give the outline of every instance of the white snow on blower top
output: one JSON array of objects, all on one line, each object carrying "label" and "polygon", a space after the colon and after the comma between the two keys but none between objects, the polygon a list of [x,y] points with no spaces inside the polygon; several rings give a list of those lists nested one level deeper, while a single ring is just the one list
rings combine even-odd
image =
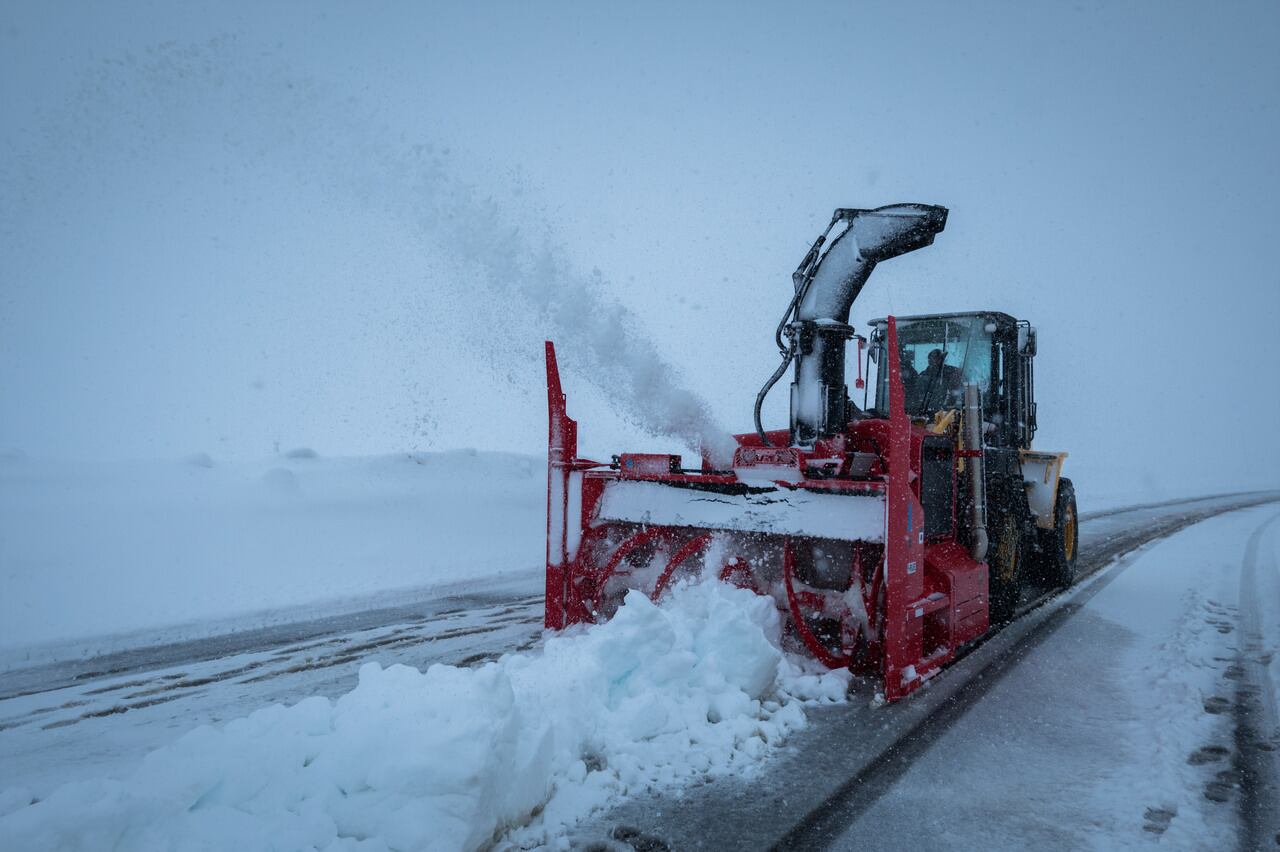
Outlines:
[{"label": "white snow on blower top", "polygon": [[885,529],[885,503],[882,495],[850,495],[779,488],[771,492],[736,495],[672,486],[651,482],[622,480],[606,483],[598,512],[599,519],[659,525],[736,530],[810,536],[842,540],[883,541]]},{"label": "white snow on blower top", "polygon": [[336,701],[314,696],[290,707],[274,705],[218,728],[203,727],[150,754],[130,777],[67,784],[36,804],[20,789],[0,792],[0,834],[13,849],[258,849],[268,842],[275,849],[370,850],[452,850],[484,847],[500,835],[521,848],[555,841],[576,820],[617,796],[651,787],[667,787],[714,776],[749,776],[783,737],[805,725],[803,704],[844,700],[847,673],[805,674],[778,649],[780,621],[772,600],[713,581],[676,587],[660,606],[634,591],[608,623],[549,637],[540,652],[509,655],[475,670],[435,664],[424,673],[408,667],[367,664],[357,687]]}]

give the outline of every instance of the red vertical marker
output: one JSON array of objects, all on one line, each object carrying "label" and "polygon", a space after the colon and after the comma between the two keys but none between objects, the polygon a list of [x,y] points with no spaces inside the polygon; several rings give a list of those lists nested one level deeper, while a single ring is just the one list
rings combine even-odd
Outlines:
[{"label": "red vertical marker", "polygon": [[889,434],[887,456],[889,475],[886,498],[885,575],[885,619],[884,678],[886,699],[893,700],[904,696],[917,685],[914,664],[921,660],[923,649],[923,621],[907,605],[922,596],[924,571],[924,514],[922,506],[912,488],[911,453],[911,422],[906,413],[895,317],[888,317],[887,355],[889,375]]}]

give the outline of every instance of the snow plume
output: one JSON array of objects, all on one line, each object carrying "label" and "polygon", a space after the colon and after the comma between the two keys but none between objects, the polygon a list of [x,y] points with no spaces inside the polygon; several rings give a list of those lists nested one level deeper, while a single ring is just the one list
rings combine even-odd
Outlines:
[{"label": "snow plume", "polygon": [[488,289],[499,294],[508,292],[540,310],[547,336],[562,342],[557,358],[602,390],[615,409],[654,436],[673,438],[706,454],[713,465],[724,468],[731,466],[736,442],[726,429],[717,423],[705,401],[681,385],[671,365],[667,363],[650,337],[643,333],[640,320],[631,311],[604,295],[606,285],[598,276],[586,277],[574,272],[550,247],[537,248],[523,243],[518,233],[485,250],[477,259],[477,267],[488,282]]},{"label": "snow plume", "polygon": [[[243,374],[264,349],[306,396],[282,403],[296,409],[329,405],[322,418],[355,437],[361,425],[343,426],[349,409],[377,412],[413,399],[417,412],[387,430],[395,446],[356,448],[368,452],[398,448],[425,423],[446,443],[504,440],[505,435],[475,437],[475,427],[494,419],[491,401],[536,384],[543,337],[561,341],[566,366],[595,384],[618,413],[649,432],[711,451],[722,463],[732,440],[715,424],[708,405],[684,387],[635,314],[618,303],[602,274],[577,272],[519,176],[493,179],[494,168],[436,141],[412,144],[435,133],[428,121],[407,129],[403,117],[294,71],[275,51],[260,52],[237,36],[224,36],[199,45],[167,44],[109,59],[85,75],[81,89],[0,161],[0,233],[9,233],[0,255],[19,281],[55,281],[59,296],[33,286],[22,293],[33,316],[65,316],[60,307],[104,279],[120,325],[151,317],[137,337],[193,361],[184,369],[207,376]],[[257,402],[263,396],[213,384],[168,395],[206,399],[231,432],[254,433],[258,447],[297,427],[285,412],[272,428]],[[104,232],[113,239],[82,247],[80,265],[49,246]],[[83,333],[43,330],[38,339],[80,339]],[[192,314],[203,318],[189,333],[209,338],[184,338],[179,332]],[[316,384],[328,373],[347,384],[339,391]],[[480,387],[486,365],[501,386]],[[216,352],[219,362],[193,355],[204,345]],[[174,381],[163,372],[139,386]],[[107,383],[126,370],[105,371]],[[230,401],[245,409],[229,416]]]},{"label": "snow plume", "polygon": [[12,847],[27,850],[79,849],[258,848],[266,837],[279,849],[365,850],[475,849],[503,835],[525,846],[552,840],[585,814],[628,792],[686,783],[696,778],[751,774],[782,737],[804,726],[804,704],[842,701],[848,681],[843,673],[804,674],[778,649],[779,617],[772,600],[712,581],[676,587],[660,607],[634,591],[609,623],[549,638],[541,652],[508,656],[474,670],[435,665],[424,673],[402,666],[365,665],[357,688],[335,702],[315,696],[290,707],[272,706],[219,728],[204,727],[149,755],[131,778],[69,784],[36,804],[13,789],[0,795],[0,833]]},{"label": "snow plume", "polygon": [[[478,310],[495,312],[497,330],[482,330],[484,323],[476,322],[482,354],[490,356],[502,347],[492,339],[504,335],[509,324],[521,322],[522,307],[535,310],[542,335],[566,343],[558,352],[561,361],[594,383],[622,415],[653,435],[676,439],[707,454],[714,465],[730,466],[736,441],[714,418],[706,401],[681,385],[678,375],[643,329],[639,317],[608,295],[609,284],[597,269],[586,275],[573,269],[551,236],[529,237],[521,228],[503,224],[508,218],[494,199],[482,197],[474,188],[454,183],[436,158],[431,168],[414,169],[424,185],[402,197],[409,203],[404,209],[439,245],[455,255],[468,275],[462,287],[497,301]],[[434,152],[428,149],[417,153],[434,158]]]}]

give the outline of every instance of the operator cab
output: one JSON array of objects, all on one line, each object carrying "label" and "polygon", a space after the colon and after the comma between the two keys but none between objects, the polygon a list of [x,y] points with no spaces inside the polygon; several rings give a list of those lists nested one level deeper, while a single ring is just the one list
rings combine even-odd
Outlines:
[{"label": "operator cab", "polygon": [[[987,446],[1029,449],[1036,429],[1033,375],[1036,335],[1029,323],[999,312],[984,311],[903,317],[896,318],[900,365],[907,415],[917,419],[932,419],[937,412],[963,408],[964,385],[977,384],[982,402]],[[873,321],[867,368],[869,375],[876,366],[875,397],[870,411],[877,417],[888,417],[888,372],[884,355],[887,321],[879,319]]]}]

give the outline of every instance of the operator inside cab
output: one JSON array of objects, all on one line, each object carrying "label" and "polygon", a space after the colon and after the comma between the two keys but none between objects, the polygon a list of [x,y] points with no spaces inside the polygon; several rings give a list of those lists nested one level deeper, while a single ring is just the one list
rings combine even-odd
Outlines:
[{"label": "operator inside cab", "polygon": [[956,393],[962,390],[962,377],[960,368],[945,363],[947,354],[941,349],[934,349],[928,353],[928,366],[920,372],[914,383],[915,397],[910,409],[919,412],[933,411],[948,407],[953,400],[957,399]]},{"label": "operator inside cab", "polygon": [[[989,318],[982,314],[958,314],[936,317],[906,317],[897,319],[897,329],[904,407],[909,417],[929,418],[938,411],[962,408],[965,384],[977,384],[988,410],[995,411],[989,400],[993,390],[992,374],[996,363]],[[889,415],[888,370],[879,370],[876,377],[875,412],[881,417]],[[884,321],[875,321],[872,350],[869,357],[878,364],[886,344]]]}]

